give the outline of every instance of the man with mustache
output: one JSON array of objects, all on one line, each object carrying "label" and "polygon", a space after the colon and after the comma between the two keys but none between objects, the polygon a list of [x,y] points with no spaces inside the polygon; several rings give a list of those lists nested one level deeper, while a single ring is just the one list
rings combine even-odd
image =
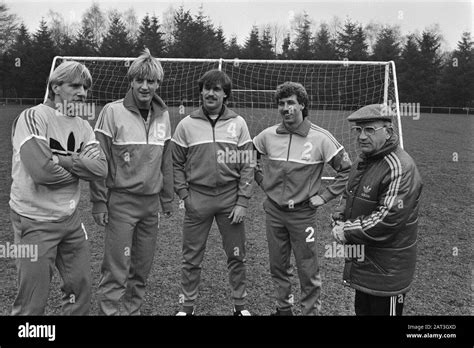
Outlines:
[{"label": "man with mustache", "polygon": [[246,308],[245,228],[244,219],[252,191],[253,177],[252,161],[229,161],[217,155],[221,153],[252,153],[252,144],[247,125],[244,119],[228,108],[225,104],[231,93],[231,80],[224,72],[217,70],[210,70],[203,75],[198,82],[202,105],[179,123],[173,136],[173,151],[174,185],[175,191],[184,202],[186,211],[183,226],[183,236],[181,290],[180,300],[182,307],[177,315],[193,315],[200,281],[201,266],[211,225],[215,219],[223,240],[223,245],[226,255],[234,307],[233,316],[249,316],[250,312]]},{"label": "man with mustache", "polygon": [[146,48],[142,55],[135,59],[129,68],[127,75],[131,87],[124,98],[108,104],[104,107],[97,121],[95,131],[108,160],[109,166],[109,175],[105,181],[91,183],[91,200],[93,204],[93,217],[97,224],[105,227],[105,237],[104,254],[98,291],[99,308],[101,313],[107,315],[139,315],[144,298],[146,282],[152,265],[159,224],[159,205],[166,216],[170,216],[172,209],[173,191],[172,164],[169,144],[171,136],[169,115],[166,105],[156,93],[164,77],[163,69],[159,61]]},{"label": "man with mustache", "polygon": [[333,215],[335,225],[332,232],[337,242],[347,244],[359,244],[364,246],[365,256],[362,260],[346,259],[343,277],[345,284],[355,289],[355,315],[402,315],[406,294],[410,288],[414,276],[416,260],[416,248],[419,202],[422,189],[422,181],[414,161],[399,145],[398,138],[392,127],[392,118],[387,113],[387,108],[382,104],[373,104],[361,108],[349,116],[347,120],[355,123],[352,130],[361,153],[351,170],[350,176],[340,204]]},{"label": "man with mustache", "polygon": [[[293,298],[289,273],[291,250],[294,253],[301,290],[302,315],[319,315],[321,304],[320,298],[321,282],[317,251],[317,235],[316,216],[317,208],[335,198],[343,192],[351,165],[350,160],[342,145],[326,130],[310,122],[307,117],[309,101],[307,92],[301,84],[293,82],[286,82],[276,87],[275,100],[283,122],[264,130],[254,138],[253,142],[259,154],[267,157],[263,167],[259,164],[255,173],[255,180],[268,196],[263,205],[266,213],[266,230],[269,252],[271,276],[275,287],[276,311],[273,315],[282,316],[292,316]],[[321,186],[322,170],[326,162],[336,171],[335,181],[322,190]]]},{"label": "man with mustache", "polygon": [[[18,273],[18,291],[12,310],[12,315],[43,315],[47,302],[52,274],[55,264],[61,277],[63,294],[62,315],[85,315],[89,314],[91,294],[90,254],[87,233],[81,221],[78,206],[80,199],[80,179],[91,181],[104,178],[107,174],[107,163],[89,123],[73,113],[65,113],[63,109],[74,110],[80,109],[92,84],[92,80],[89,70],[82,64],[72,61],[61,63],[53,72],[48,80],[48,100],[44,103],[25,110],[14,120],[12,132],[13,156],[12,161],[12,182],[10,199],[11,215],[15,244],[36,246],[38,251],[38,260],[18,257],[16,261]],[[67,106],[79,106],[71,108]]]}]

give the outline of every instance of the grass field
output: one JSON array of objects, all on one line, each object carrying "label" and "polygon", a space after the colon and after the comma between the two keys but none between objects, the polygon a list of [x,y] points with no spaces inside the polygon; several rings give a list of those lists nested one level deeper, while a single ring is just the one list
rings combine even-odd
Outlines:
[{"label": "grass field", "polygon": [[[462,115],[438,115],[422,114],[419,120],[402,118],[405,148],[416,161],[424,182],[419,224],[418,257],[416,276],[412,289],[408,296],[404,313],[408,315],[472,315],[473,267],[472,235],[473,221],[473,198],[474,146],[472,139],[474,128],[474,118]],[[181,257],[181,227],[183,214],[175,201],[176,211],[172,217],[161,221],[153,268],[150,275],[145,304],[142,310],[142,315],[172,315],[179,308],[178,303]],[[269,272],[263,205],[264,193],[257,187],[248,209],[249,215],[246,223],[247,237],[248,302],[250,311],[256,315],[268,315],[274,310],[273,293]],[[343,258],[324,258],[324,246],[331,243],[329,217],[335,203],[332,202],[318,211],[319,230],[318,237],[322,279],[322,315],[353,315],[353,290],[342,285]],[[213,226],[207,246],[198,301],[196,310],[198,315],[230,315],[232,310],[225,259],[218,230]],[[11,181],[11,148],[10,135],[12,122],[21,109],[21,107],[0,107],[0,145],[4,150],[0,152],[0,244],[13,243],[13,233],[10,225],[8,204]],[[92,253],[93,295],[92,314],[97,314],[97,304],[95,296],[103,252],[103,229],[94,224],[90,211],[88,184],[82,183],[82,198],[79,207],[83,221],[88,232]],[[13,259],[0,258],[0,315],[8,315],[16,293],[16,271]],[[60,314],[60,301],[59,278],[56,273],[52,283],[47,314]],[[298,281],[296,275],[293,279],[295,300],[299,299]]]}]

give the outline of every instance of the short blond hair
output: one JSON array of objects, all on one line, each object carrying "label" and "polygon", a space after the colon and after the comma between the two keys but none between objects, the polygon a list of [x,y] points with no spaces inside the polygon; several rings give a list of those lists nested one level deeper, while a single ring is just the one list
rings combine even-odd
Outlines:
[{"label": "short blond hair", "polygon": [[134,80],[135,78],[139,79],[148,80],[148,79],[157,80],[158,82],[162,82],[164,77],[164,72],[161,63],[155,58],[151,54],[148,48],[145,48],[142,54],[138,58],[134,60],[129,69],[127,73],[127,77],[130,82]]},{"label": "short blond hair", "polygon": [[90,89],[92,85],[92,78],[90,72],[86,66],[78,62],[74,61],[65,61],[58,66],[53,72],[50,76],[48,80],[48,97],[50,100],[54,100],[54,93],[52,89],[52,85],[61,85],[64,83],[71,83],[78,80],[84,85],[86,89]]}]

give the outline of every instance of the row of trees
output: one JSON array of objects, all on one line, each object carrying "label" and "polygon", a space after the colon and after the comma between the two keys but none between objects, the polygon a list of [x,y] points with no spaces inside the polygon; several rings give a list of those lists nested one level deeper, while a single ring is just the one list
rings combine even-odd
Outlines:
[{"label": "row of trees", "polygon": [[2,62],[0,69],[0,96],[11,97],[41,97],[44,92],[44,82],[48,75],[54,55],[91,56],[136,56],[147,46],[156,57],[195,58],[225,58],[315,60],[373,60],[382,61],[395,60],[401,101],[416,102],[426,105],[474,106],[474,45],[469,32],[463,34],[455,50],[451,52],[441,52],[442,37],[437,29],[425,29],[421,34],[402,36],[398,27],[375,25],[365,27],[349,19],[342,24],[336,22],[332,27],[324,23],[316,27],[314,22],[305,12],[297,17],[289,30],[278,24],[269,24],[261,27],[253,26],[243,45],[239,45],[235,35],[227,39],[221,27],[216,27],[201,9],[196,16],[182,7],[176,10],[170,9],[163,17],[162,23],[156,15],[146,15],[139,23],[132,9],[122,14],[114,10],[106,14],[94,3],[84,14],[80,24],[75,27],[66,25],[64,19],[57,13],[50,11],[48,22],[42,18],[38,31],[31,33],[14,15],[9,13],[6,5],[0,3],[0,51]]}]

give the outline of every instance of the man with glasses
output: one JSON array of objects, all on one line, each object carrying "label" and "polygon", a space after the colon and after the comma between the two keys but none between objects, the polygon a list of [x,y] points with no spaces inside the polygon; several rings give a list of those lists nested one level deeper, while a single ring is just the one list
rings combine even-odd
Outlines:
[{"label": "man with glasses", "polygon": [[356,123],[351,129],[361,154],[352,167],[347,185],[340,204],[333,215],[334,224],[332,232],[337,242],[353,246],[361,245],[365,257],[346,258],[343,276],[345,284],[355,289],[355,315],[402,315],[405,296],[409,290],[414,276],[416,260],[416,248],[419,202],[422,189],[422,181],[414,161],[399,145],[398,138],[393,129],[390,116],[386,114],[384,104],[372,104],[359,109],[348,117],[348,121]]}]

